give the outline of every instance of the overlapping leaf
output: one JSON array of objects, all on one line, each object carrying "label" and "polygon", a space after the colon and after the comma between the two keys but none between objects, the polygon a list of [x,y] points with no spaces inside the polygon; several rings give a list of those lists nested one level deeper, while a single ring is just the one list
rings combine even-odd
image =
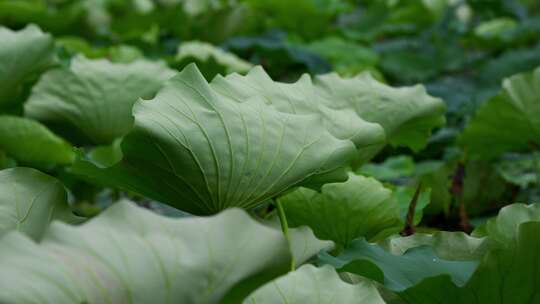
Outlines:
[{"label": "overlapping leaf", "polygon": [[516,75],[504,80],[502,91],[481,106],[466,128],[461,138],[461,142],[473,156],[478,157],[491,158],[497,156],[506,151],[517,151],[529,149],[536,149],[540,141],[540,67],[534,71]]},{"label": "overlapping leaf", "polygon": [[289,265],[290,255],[287,242],[280,232],[257,223],[241,210],[228,210],[217,216],[209,218],[174,219],[162,217],[124,201],[116,204],[94,219],[78,227],[55,222],[38,245],[19,233],[13,232],[0,239],[0,287],[0,302],[5,303],[173,303],[238,303],[258,286],[285,272]]},{"label": "overlapping leaf", "polygon": [[53,40],[51,36],[42,32],[39,28],[33,25],[30,25],[19,31],[14,31],[0,26],[0,40],[2,43],[0,50],[0,108],[10,106],[18,102],[18,95],[20,94],[21,86],[26,79],[34,74],[42,71],[53,63],[54,53],[54,47]]},{"label": "overlapping leaf", "polygon": [[133,118],[131,113],[133,104],[141,97],[146,98],[152,97],[166,79],[174,75],[173,71],[167,68],[164,64],[141,60],[135,61],[129,64],[112,63],[106,60],[90,60],[83,57],[77,57],[71,63],[71,67],[52,70],[43,75],[39,82],[34,87],[31,95],[25,106],[25,114],[30,117],[44,122],[73,141],[81,143],[109,144],[116,138],[124,135],[132,128]]},{"label": "overlapping leaf", "polygon": [[[322,255],[322,261],[333,265],[341,270],[366,276],[382,283],[391,290],[396,292],[408,303],[474,303],[478,304],[491,303],[534,303],[540,300],[538,292],[540,285],[539,277],[540,265],[536,262],[540,249],[538,245],[538,237],[540,226],[535,205],[528,207],[521,205],[514,205],[504,209],[500,216],[488,225],[490,233],[486,239],[476,239],[459,234],[449,233],[439,234],[431,237],[417,236],[398,240],[394,239],[383,246],[401,255],[394,255],[377,246],[361,240],[355,242],[352,247],[336,258],[326,254]],[[497,246],[491,241],[497,241]]]},{"label": "overlapping leaf", "polygon": [[337,139],[325,129],[318,115],[304,115],[280,112],[264,103],[264,99],[251,96],[245,98],[245,102],[236,102],[237,96],[216,90],[207,83],[194,65],[190,65],[167,83],[154,100],[138,102],[134,108],[135,128],[122,142],[123,160],[115,166],[101,169],[86,161],[81,161],[73,167],[73,171],[98,182],[114,185],[137,192],[195,214],[210,214],[233,206],[251,208],[295,185],[305,182],[310,178],[337,180],[347,179],[343,168],[354,155],[354,146],[350,141]]},{"label": "overlapping leaf", "polygon": [[21,117],[5,115],[0,115],[0,149],[23,164],[29,164],[38,167],[47,167],[55,165],[67,165],[72,163],[76,157],[72,147],[64,140],[53,133],[39,122],[29,119]]},{"label": "overlapping leaf", "polygon": [[67,197],[66,192],[62,184],[55,179],[34,169],[26,168],[13,168],[0,171],[0,235],[15,230],[22,232],[34,239],[39,239],[43,235],[51,221],[56,219],[68,222],[76,222],[78,220],[70,211],[66,201]]}]

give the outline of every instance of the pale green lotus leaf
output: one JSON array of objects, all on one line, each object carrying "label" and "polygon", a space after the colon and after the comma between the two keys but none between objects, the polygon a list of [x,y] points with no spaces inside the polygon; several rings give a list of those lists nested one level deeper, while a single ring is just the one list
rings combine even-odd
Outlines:
[{"label": "pale green lotus leaf", "polygon": [[253,68],[247,75],[232,74],[225,77],[217,76],[210,85],[216,90],[241,103],[256,97],[263,98],[265,102],[281,112],[295,114],[314,114],[320,116],[324,127],[337,138],[351,140],[359,151],[355,162],[360,163],[373,156],[385,143],[385,134],[383,129],[379,124],[368,122],[362,118],[349,106],[344,107],[337,105],[339,96],[323,95],[318,85],[318,77],[314,81],[307,75],[302,76],[297,82],[289,84],[273,81],[260,66]]},{"label": "pale green lotus leaf", "polygon": [[267,284],[250,295],[243,303],[246,304],[305,304],[303,303],[318,304],[348,303],[385,304],[373,283],[366,281],[354,285],[343,282],[333,268],[327,265],[320,268],[307,264],[294,271]]},{"label": "pale green lotus leaf", "polygon": [[112,63],[106,59],[92,60],[77,56],[71,63],[70,68],[61,68],[48,71],[33,88],[31,96],[25,106],[25,114],[29,117],[36,119],[50,125],[61,134],[77,142],[96,144],[108,144],[129,132],[133,124],[132,108],[134,103],[140,98],[151,98],[166,80],[175,74],[163,63],[141,60],[137,60],[127,64],[119,63]]},{"label": "pale green lotus leaf", "polygon": [[[250,96],[263,96],[266,101],[281,111],[289,113],[319,113],[330,132],[338,137],[351,139],[363,154],[372,155],[384,145],[385,141],[395,145],[405,145],[417,150],[425,145],[432,129],[443,125],[445,121],[444,115],[445,107],[443,100],[429,96],[422,86],[393,88],[376,80],[367,72],[352,78],[342,78],[335,73],[317,76],[313,80],[306,74],[295,83],[289,84],[275,82],[260,68],[255,68],[245,76],[234,74],[224,77],[217,77],[212,83],[213,87],[224,92],[235,92],[230,96],[242,100]],[[371,154],[363,151],[371,147]]]},{"label": "pale green lotus leaf", "polygon": [[0,239],[0,287],[0,303],[86,303],[90,304],[113,303],[239,303],[250,293],[259,286],[287,271],[290,261],[289,247],[281,232],[257,223],[241,210],[231,209],[213,217],[203,218],[196,217],[177,219],[160,216],[126,201],[117,203],[93,219],[80,226],[72,226],[58,222],[53,223],[39,245],[20,234],[13,232]]}]

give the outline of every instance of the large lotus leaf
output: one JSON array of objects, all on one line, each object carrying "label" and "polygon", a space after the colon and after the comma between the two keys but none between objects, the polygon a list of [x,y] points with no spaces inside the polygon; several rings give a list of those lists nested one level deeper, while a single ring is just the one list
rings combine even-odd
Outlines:
[{"label": "large lotus leaf", "polygon": [[277,199],[283,204],[288,223],[293,227],[305,225],[311,227],[318,238],[332,240],[346,248],[354,239],[361,237],[371,239],[384,230],[391,228],[398,228],[402,226],[399,215],[399,205],[393,200],[392,191],[386,188],[380,183],[374,179],[356,175],[351,173],[348,180],[343,183],[331,183],[323,185],[320,192],[305,188],[300,188]]},{"label": "large lotus leaf", "polygon": [[405,145],[417,150],[423,147],[433,128],[444,124],[444,118],[445,106],[442,100],[428,95],[422,86],[398,88],[393,88],[382,83],[373,78],[368,72],[353,78],[342,78],[336,74],[329,74],[315,77],[313,81],[306,75],[301,78],[296,83],[288,84],[273,82],[267,74],[260,68],[255,68],[246,77],[234,74],[224,78],[217,77],[211,84],[227,92],[234,92],[236,96],[263,96],[280,111],[306,113],[319,112],[324,118],[324,122],[332,133],[341,138],[350,138],[358,148],[369,146],[380,146],[383,134],[373,124],[382,126],[387,137],[387,141],[395,145]]},{"label": "large lotus leaf", "polygon": [[540,68],[536,68],[535,72],[519,74],[504,80],[502,91],[482,105],[467,126],[461,138],[461,142],[473,156],[485,158],[489,158],[497,156],[504,152],[522,150],[529,148],[537,148],[540,142]]},{"label": "large lotus leaf", "polygon": [[[401,256],[396,256],[374,245],[361,241],[357,241],[355,248],[345,252],[341,256],[333,257],[326,255],[322,256],[323,261],[332,264],[341,270],[369,277],[382,283],[389,289],[398,293],[407,303],[416,304],[440,303],[444,304],[459,303],[475,303],[479,304],[498,303],[537,303],[540,299],[539,290],[540,286],[539,282],[540,265],[536,262],[540,249],[538,238],[540,231],[540,222],[528,222],[520,225],[515,237],[515,241],[511,246],[492,248],[482,257],[479,263],[475,260],[467,261],[445,261],[433,254],[433,250],[429,247],[424,246],[411,249]],[[471,244],[462,244],[466,247]],[[453,246],[459,246],[456,242]]]},{"label": "large lotus leaf", "polygon": [[223,77],[217,76],[210,85],[216,90],[240,102],[244,102],[256,96],[264,98],[266,102],[279,111],[286,113],[299,114],[315,114],[321,117],[323,124],[332,134],[341,139],[350,139],[359,150],[358,163],[373,155],[375,151],[385,143],[385,136],[383,128],[376,123],[370,123],[361,118],[351,106],[336,106],[338,96],[322,95],[317,86],[308,75],[302,76],[297,82],[290,84],[273,81],[261,67],[256,67],[245,76],[234,74]]},{"label": "large lotus leaf", "polygon": [[260,98],[250,98],[247,102],[239,103],[215,90],[207,83],[194,65],[190,65],[169,81],[152,101],[139,101],[134,107],[135,125],[133,131],[122,141],[123,160],[112,167],[101,169],[86,161],[81,161],[73,167],[73,172],[102,183],[109,184],[137,192],[195,214],[211,214],[232,206],[251,208],[297,184],[330,173],[329,177],[339,180],[347,179],[343,166],[347,164],[356,152],[351,141],[337,139],[324,128],[319,116],[282,113],[265,104]]},{"label": "large lotus leaf", "polygon": [[177,65],[183,67],[189,63],[195,62],[203,74],[208,79],[212,79],[215,75],[220,74],[226,75],[227,74],[236,72],[241,73],[247,73],[252,68],[252,64],[238,57],[232,53],[227,52],[211,44],[198,41],[191,41],[189,42],[184,42],[179,46],[175,60]]},{"label": "large lotus leaf", "polygon": [[13,168],[0,171],[0,236],[10,231],[17,230],[22,232],[34,239],[40,239],[51,221],[55,219],[70,222],[74,222],[78,220],[70,211],[67,202],[67,195],[63,185],[53,178],[34,169],[28,168]]},{"label": "large lotus leaf", "polygon": [[54,46],[52,37],[48,34],[43,33],[38,27],[31,25],[19,31],[14,31],[0,26],[0,41],[2,41],[2,46],[0,49],[0,108],[11,105],[17,101],[17,97],[20,92],[22,82],[30,76],[43,70],[53,63],[54,53]]},{"label": "large lotus leaf", "polygon": [[173,71],[169,69],[162,63],[138,60],[128,64],[112,63],[107,60],[90,60],[83,57],[76,57],[68,68],[54,69],[43,75],[40,80],[34,87],[31,95],[25,106],[25,114],[30,117],[44,122],[76,142],[99,144],[109,144],[116,138],[125,135],[131,128],[133,123],[132,106],[140,97],[145,98],[153,97],[164,81],[174,75]]},{"label": "large lotus leaf", "polygon": [[69,164],[73,162],[75,158],[75,154],[72,147],[66,142],[37,121],[15,116],[0,115],[0,150],[4,151],[8,154],[22,163],[40,167],[45,167],[58,164],[63,165]]},{"label": "large lotus leaf", "polygon": [[114,205],[95,218],[80,226],[72,226],[57,222],[53,223],[41,242],[37,244],[17,233],[6,234],[0,241],[0,287],[0,303],[175,303],[239,303],[254,289],[286,271],[290,262],[290,255],[287,243],[281,232],[257,223],[241,210],[228,210],[214,217],[173,219],[161,216],[122,200]]},{"label": "large lotus leaf", "polygon": [[319,268],[309,264],[301,267],[297,270],[275,280],[258,289],[243,302],[245,304],[277,304],[281,303],[286,304],[302,304],[306,303],[315,304],[352,303],[381,304],[385,304],[374,285],[367,281],[354,285],[343,282],[333,268],[327,265]]}]

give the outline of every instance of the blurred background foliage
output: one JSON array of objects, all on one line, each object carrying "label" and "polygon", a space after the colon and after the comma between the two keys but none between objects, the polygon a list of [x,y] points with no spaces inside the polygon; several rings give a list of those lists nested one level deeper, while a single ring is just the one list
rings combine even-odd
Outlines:
[{"label": "blurred background foliage", "polygon": [[[0,24],[13,29],[21,29],[32,22],[55,37],[54,48],[60,65],[67,65],[78,53],[90,58],[106,58],[113,62],[128,63],[143,57],[165,60],[170,67],[180,69],[190,62],[196,61],[208,80],[218,74],[245,73],[254,65],[262,65],[275,80],[294,81],[303,73],[318,74],[334,71],[347,78],[368,71],[378,79],[395,86],[423,83],[430,94],[444,99],[447,105],[447,125],[434,133],[425,149],[415,154],[404,148],[386,148],[370,163],[359,169],[360,173],[377,178],[395,191],[399,201],[409,201],[417,185],[422,184],[422,200],[418,208],[423,212],[422,223],[447,229],[468,230],[481,224],[504,204],[515,202],[537,202],[539,197],[540,174],[539,145],[533,141],[527,148],[511,149],[495,158],[476,157],[459,141],[462,131],[483,103],[499,93],[503,79],[518,73],[531,71],[540,64],[540,1],[534,0],[205,0],[0,0]],[[118,196],[117,190],[90,186],[58,168],[48,168],[49,173],[56,175],[69,187],[81,213],[91,215]],[[10,167],[17,163],[0,149],[0,167]],[[114,155],[114,147],[100,151],[98,155]],[[29,93],[23,89],[18,98],[25,100]],[[8,113],[20,113],[21,109],[10,109]],[[29,79],[29,87],[37,79]]]}]

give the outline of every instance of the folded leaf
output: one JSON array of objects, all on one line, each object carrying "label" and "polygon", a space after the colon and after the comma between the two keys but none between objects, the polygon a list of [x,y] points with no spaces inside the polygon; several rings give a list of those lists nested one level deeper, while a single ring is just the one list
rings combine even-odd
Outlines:
[{"label": "folded leaf", "polygon": [[112,63],[106,60],[90,60],[83,57],[76,57],[69,68],[54,69],[43,75],[40,80],[33,88],[32,94],[25,106],[25,115],[50,125],[60,133],[75,142],[86,144],[109,144],[116,138],[127,134],[133,125],[132,108],[133,104],[140,98],[148,98],[153,96],[161,86],[164,81],[174,75],[173,71],[169,69],[162,63],[138,60],[128,64]]},{"label": "folded leaf", "polygon": [[476,114],[470,121],[460,139],[461,143],[473,157],[482,158],[493,158],[507,151],[516,151],[530,149],[536,149],[540,144],[540,67],[531,73],[518,74],[504,80],[503,89],[500,93],[481,105]]},{"label": "folded leaf", "polygon": [[350,173],[348,181],[341,183],[331,183],[322,186],[321,192],[305,188],[300,188],[279,198],[284,208],[288,222],[293,227],[306,225],[312,228],[317,237],[334,241],[342,246],[347,247],[354,239],[362,237],[370,239],[386,229],[395,228],[399,229],[402,225],[399,216],[399,206],[393,198],[391,190],[386,189],[379,181]]},{"label": "folded leaf", "polygon": [[318,268],[308,264],[301,267],[297,270],[275,280],[265,285],[256,291],[243,302],[245,304],[276,304],[280,303],[287,304],[301,304],[305,303],[316,304],[349,303],[384,304],[385,303],[380,296],[375,286],[366,281],[355,285],[348,284],[342,281],[337,274],[334,269],[329,266],[325,266]]},{"label": "folded leaf", "polygon": [[52,37],[48,34],[43,33],[37,26],[30,25],[19,31],[14,31],[0,26],[0,41],[2,41],[2,46],[0,49],[0,108],[12,105],[17,102],[17,98],[21,88],[22,83],[30,76],[43,70],[53,63],[54,53],[54,46]]},{"label": "folded leaf", "polygon": [[72,146],[38,122],[27,118],[4,115],[0,115],[0,149],[19,161],[24,164],[28,164],[39,167],[45,167],[55,165],[66,165],[72,163],[75,157]]},{"label": "folded leaf", "polygon": [[52,177],[30,168],[13,168],[0,171],[0,236],[10,231],[17,230],[26,234],[34,239],[40,239],[51,221],[56,219],[68,222],[75,222],[79,220],[70,212],[67,202],[67,194],[62,184]]},{"label": "folded leaf", "polygon": [[137,102],[134,109],[135,123],[134,129],[122,142],[123,160],[110,168],[101,169],[83,159],[73,166],[72,171],[96,182],[113,185],[139,193],[195,214],[211,214],[230,207],[252,208],[284,191],[313,177],[330,177],[334,180],[342,180],[346,178],[344,167],[354,155],[355,149],[350,141],[337,139],[324,128],[319,116],[283,113],[275,110],[260,98],[249,98],[245,102],[239,103],[209,85],[194,65],[190,65],[169,81],[153,100]]},{"label": "folded leaf", "polygon": [[41,242],[37,244],[19,233],[13,232],[0,239],[0,287],[0,302],[5,303],[161,303],[239,303],[251,292],[262,284],[285,272],[291,262],[287,242],[280,232],[257,223],[241,210],[229,210],[212,218],[194,218],[174,219],[160,216],[124,201],[114,205],[95,218],[80,226],[71,226],[57,222],[53,224]]}]

